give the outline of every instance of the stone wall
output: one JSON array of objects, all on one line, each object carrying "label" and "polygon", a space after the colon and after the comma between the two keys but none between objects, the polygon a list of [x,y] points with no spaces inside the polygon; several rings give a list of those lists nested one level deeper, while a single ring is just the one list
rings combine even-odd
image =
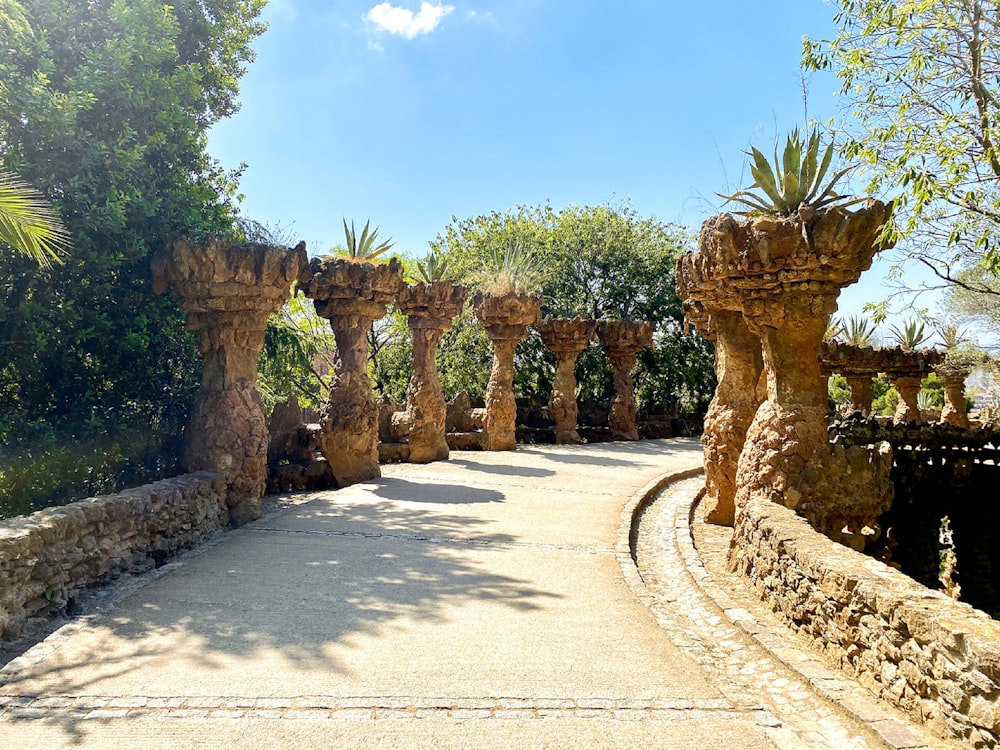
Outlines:
[{"label": "stone wall", "polygon": [[225,474],[204,471],[163,480],[108,496],[88,499],[0,522],[0,639],[17,638],[28,618],[58,612],[69,604],[77,591],[124,571],[143,572],[162,562],[180,549],[191,547],[228,523],[227,486]]},{"label": "stone wall", "polygon": [[753,499],[742,509],[737,524],[731,562],[757,592],[791,626],[812,640],[814,646],[879,696],[899,706],[941,736],[963,740],[973,747],[996,747],[1000,733],[1000,624],[978,610],[928,589],[898,571],[826,538],[812,529],[804,518],[779,504]]},{"label": "stone wall", "polygon": [[1000,430],[991,426],[974,429],[962,429],[949,424],[893,425],[871,420],[846,419],[832,425],[829,435],[838,444],[848,446],[883,440],[892,446],[894,463],[890,476],[894,489],[892,508],[877,520],[886,533],[865,551],[880,559],[889,559],[904,572],[927,586],[938,587],[939,557],[939,530],[944,516],[949,519],[957,562],[957,581],[961,588],[961,600],[991,614],[1000,613],[1000,507],[992,500],[1000,483]]}]

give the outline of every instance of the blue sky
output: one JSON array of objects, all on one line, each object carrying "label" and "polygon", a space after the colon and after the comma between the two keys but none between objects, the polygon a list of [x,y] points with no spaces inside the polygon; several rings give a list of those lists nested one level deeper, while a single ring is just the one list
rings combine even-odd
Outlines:
[{"label": "blue sky", "polygon": [[[271,28],[256,42],[257,58],[242,81],[241,112],[212,129],[209,151],[228,168],[248,164],[241,182],[244,214],[306,240],[313,255],[342,242],[341,217],[363,223],[368,216],[401,250],[418,257],[454,217],[463,218],[523,204],[589,205],[629,198],[640,213],[697,229],[723,202],[714,195],[749,184],[744,151],[752,144],[769,153],[776,137],[807,123],[799,58],[804,35],[822,39],[834,34],[834,6],[820,0],[772,0],[768,2],[643,0],[534,0],[364,1],[271,0],[263,14]],[[839,112],[833,75],[813,75],[807,79],[809,118],[824,121]],[[885,297],[879,283],[885,269],[875,268],[859,288],[842,296],[841,311],[857,313],[864,301]]]}]

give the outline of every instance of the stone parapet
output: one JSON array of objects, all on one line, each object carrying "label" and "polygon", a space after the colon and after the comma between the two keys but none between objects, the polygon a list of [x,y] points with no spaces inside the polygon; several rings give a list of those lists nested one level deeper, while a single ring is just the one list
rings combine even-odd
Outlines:
[{"label": "stone parapet", "polygon": [[50,508],[26,516],[0,522],[0,638],[17,638],[28,618],[50,614],[64,609],[81,589],[102,582],[118,571],[141,572],[150,569],[181,549],[192,547],[229,522],[227,477],[224,473],[203,471],[159,481],[112,495],[82,500],[65,506]]},{"label": "stone parapet", "polygon": [[970,747],[996,747],[1000,733],[1000,624],[978,610],[922,586],[896,570],[830,540],[813,530],[806,520],[778,504],[751,497],[737,521],[730,563],[787,624],[812,640],[814,646],[881,698],[899,707],[940,736],[968,742]]}]

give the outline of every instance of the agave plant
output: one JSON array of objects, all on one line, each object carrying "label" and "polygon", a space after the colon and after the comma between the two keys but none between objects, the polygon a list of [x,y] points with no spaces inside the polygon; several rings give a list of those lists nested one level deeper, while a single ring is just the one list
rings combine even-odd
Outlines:
[{"label": "agave plant", "polygon": [[859,316],[850,316],[845,323],[842,323],[840,334],[837,336],[846,343],[861,348],[872,346],[874,341],[877,330],[875,323],[869,319]]},{"label": "agave plant", "polygon": [[905,351],[910,352],[914,351],[923,344],[929,340],[930,336],[926,331],[926,324],[914,319],[905,322],[901,327],[894,325],[890,326],[892,336],[900,347]]},{"label": "agave plant", "polygon": [[534,295],[540,292],[550,273],[541,256],[520,241],[511,241],[504,245],[494,245],[487,255],[481,268],[475,275],[474,279],[483,291],[498,296],[511,293]]},{"label": "agave plant", "polygon": [[847,200],[850,196],[843,196],[834,191],[834,185],[854,167],[845,168],[834,175],[832,179],[824,185],[823,181],[829,169],[834,151],[834,143],[830,143],[820,158],[820,137],[815,129],[806,143],[802,142],[798,127],[788,137],[780,160],[775,142],[773,167],[759,150],[754,147],[748,154],[754,162],[750,169],[755,181],[748,189],[740,191],[730,196],[719,194],[722,198],[749,206],[752,212],[786,216],[796,212],[801,205],[808,205],[817,209],[839,202],[844,206],[859,202],[864,199]]},{"label": "agave plant", "polygon": [[828,342],[840,338],[844,330],[844,326],[843,321],[831,315],[827,317],[827,323],[823,338],[824,342]]},{"label": "agave plant", "polygon": [[966,331],[961,329],[956,325],[951,324],[943,326],[937,330],[942,346],[947,350],[953,350],[957,349],[968,341],[968,335]]},{"label": "agave plant", "polygon": [[390,250],[392,246],[391,238],[376,245],[378,226],[373,231],[369,231],[370,219],[366,223],[359,238],[356,233],[353,220],[349,228],[345,218],[343,221],[345,236],[347,256],[353,259],[369,261],[377,258]]},{"label": "agave plant", "polygon": [[422,260],[417,261],[417,275],[422,282],[430,283],[443,280],[447,277],[449,266],[448,261],[436,250],[430,253]]}]

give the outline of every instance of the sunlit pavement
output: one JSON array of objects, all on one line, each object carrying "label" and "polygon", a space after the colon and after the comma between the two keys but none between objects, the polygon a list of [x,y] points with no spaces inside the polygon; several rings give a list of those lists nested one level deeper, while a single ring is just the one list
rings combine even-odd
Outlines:
[{"label": "sunlit pavement", "polygon": [[[69,624],[0,672],[0,746],[15,748],[393,747],[764,748],[809,746],[766,706],[740,699],[714,669],[707,668],[636,591],[636,574],[627,550],[628,526],[624,508],[661,476],[698,468],[703,460],[698,440],[681,439],[571,447],[531,447],[511,453],[455,453],[447,463],[386,466],[383,478],[342,490],[293,496],[290,505],[182,557],[105,610]],[[841,733],[850,747],[878,747]]]}]

